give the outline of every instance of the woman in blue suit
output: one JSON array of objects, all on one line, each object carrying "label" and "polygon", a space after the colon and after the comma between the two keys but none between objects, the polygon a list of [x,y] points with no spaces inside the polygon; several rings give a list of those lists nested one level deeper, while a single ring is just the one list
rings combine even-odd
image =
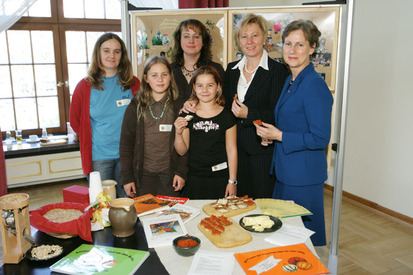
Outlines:
[{"label": "woman in blue suit", "polygon": [[324,182],[327,178],[327,163],[324,149],[328,146],[330,140],[331,126],[331,113],[333,101],[332,95],[325,82],[310,63],[310,57],[315,54],[319,38],[321,34],[317,27],[309,20],[298,20],[287,25],[282,35],[284,60],[289,66],[292,73],[286,80],[283,90],[274,112],[276,128],[272,124],[263,123],[263,127],[256,125],[257,133],[262,139],[262,145],[266,146],[275,141],[271,170],[276,172],[277,179],[274,189],[273,198],[288,200],[292,200],[308,209],[313,215],[304,217],[303,220],[306,227],[316,232],[311,238],[314,245],[321,246],[326,244],[323,191]]}]

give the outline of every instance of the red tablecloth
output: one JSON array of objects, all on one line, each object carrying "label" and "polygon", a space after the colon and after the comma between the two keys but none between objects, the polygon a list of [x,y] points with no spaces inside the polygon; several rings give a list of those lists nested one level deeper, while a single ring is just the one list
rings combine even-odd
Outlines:
[{"label": "red tablecloth", "polygon": [[81,211],[88,205],[70,202],[63,202],[61,203],[51,204],[43,206],[37,209],[30,212],[30,224],[34,227],[43,232],[52,233],[60,233],[77,234],[81,238],[86,241],[92,242],[91,229],[92,208],[77,219],[72,221],[61,223],[56,223],[51,221],[47,219],[42,215],[46,214],[50,210],[58,208],[67,209],[77,209]]}]

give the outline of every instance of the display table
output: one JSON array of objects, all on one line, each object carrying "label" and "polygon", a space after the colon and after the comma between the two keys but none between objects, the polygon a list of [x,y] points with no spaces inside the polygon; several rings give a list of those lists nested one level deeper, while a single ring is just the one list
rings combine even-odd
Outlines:
[{"label": "display table", "polygon": [[[201,241],[201,245],[200,249],[214,251],[221,251],[239,253],[275,247],[275,245],[263,240],[271,233],[256,233],[250,232],[253,238],[251,242],[241,246],[230,248],[219,248],[212,244],[202,232],[198,229],[198,225],[203,218],[208,216],[201,210],[201,214],[185,224],[188,234],[198,237]],[[172,246],[167,246],[156,248],[155,249],[162,263],[171,275],[176,275],[187,274],[191,265],[193,257],[182,257],[177,254]],[[282,219],[283,225],[284,223],[304,227],[301,217],[292,217],[290,218]],[[190,200],[186,203],[190,206],[202,209],[202,206],[213,201],[214,200]],[[249,212],[237,216],[231,217],[237,224],[243,216],[253,214],[261,214],[259,207]],[[235,261],[233,273],[234,275],[245,274],[240,265]],[[315,249],[310,239],[308,239],[305,243],[308,248],[317,256]]]},{"label": "display table", "polygon": [[[148,249],[143,229],[139,221],[135,226],[135,234],[126,238],[115,238],[112,234],[112,229],[109,227],[101,231],[92,232],[93,244],[98,245],[135,249],[149,251],[150,255],[142,265],[135,273],[144,275],[151,274],[164,275],[169,274],[160,261],[154,249]],[[31,274],[36,275],[55,274],[59,274],[61,273],[51,272],[48,266],[37,265],[25,259],[18,264],[4,264],[0,269],[0,274]],[[36,229],[32,228],[32,236],[34,237],[37,244],[57,244],[63,247],[65,256],[83,243],[89,243],[77,237],[69,239],[60,239],[52,237]]]},{"label": "display table", "polygon": [[[109,227],[101,231],[92,232],[93,244],[150,251],[150,256],[137,271],[135,274],[155,274],[159,275],[166,274],[178,275],[187,274],[192,263],[193,257],[183,257],[178,255],[174,250],[172,246],[168,246],[151,249],[148,248],[143,229],[139,219],[135,226],[135,234],[130,237],[124,238],[115,238],[112,234],[112,229]],[[208,215],[201,211],[201,214],[185,224],[188,234],[196,236],[201,239],[201,249],[213,251],[240,252],[245,252],[274,247],[274,245],[263,240],[269,233],[251,233],[253,239],[251,242],[241,246],[232,248],[219,248],[215,246],[199,231],[198,227],[199,221]],[[51,274],[49,267],[36,265],[24,258],[19,264],[6,264],[0,267],[0,274]],[[71,252],[82,243],[87,243],[78,237],[69,239],[58,239],[32,228],[32,234],[37,244],[58,244],[63,247],[65,255]],[[201,209],[203,205],[212,202],[212,200],[188,200],[187,205]],[[282,222],[298,226],[304,226],[300,217],[294,217],[283,219]],[[262,213],[258,208],[254,210],[231,218],[237,223],[245,215]],[[233,274],[244,274],[244,273],[237,261],[235,262]],[[312,252],[317,255],[309,238],[305,243]]]}]

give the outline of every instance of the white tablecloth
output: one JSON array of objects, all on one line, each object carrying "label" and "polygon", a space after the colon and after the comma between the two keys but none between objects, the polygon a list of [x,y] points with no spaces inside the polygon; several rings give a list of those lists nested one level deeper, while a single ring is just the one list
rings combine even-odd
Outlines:
[{"label": "white tablecloth", "polygon": [[[256,233],[250,232],[253,238],[254,239],[250,242],[241,246],[230,248],[219,248],[212,244],[198,228],[200,221],[207,216],[202,210],[203,206],[208,203],[213,202],[213,200],[190,200],[185,204],[201,209],[201,214],[185,224],[187,230],[189,235],[193,235],[201,239],[201,249],[213,251],[222,251],[238,253],[251,251],[275,247],[275,245],[265,241],[263,239],[272,233]],[[171,275],[183,275],[188,273],[193,259],[193,257],[183,257],[177,254],[172,246],[156,247],[155,249],[162,263]],[[297,226],[304,226],[300,217],[292,217],[290,218],[282,219],[282,222]],[[243,216],[251,214],[260,214],[261,212],[258,206],[255,210],[236,216],[230,218],[238,223]],[[238,262],[235,260],[233,275],[245,274]],[[305,243],[310,250],[316,255],[317,255],[313,245],[312,244],[309,238]]]}]

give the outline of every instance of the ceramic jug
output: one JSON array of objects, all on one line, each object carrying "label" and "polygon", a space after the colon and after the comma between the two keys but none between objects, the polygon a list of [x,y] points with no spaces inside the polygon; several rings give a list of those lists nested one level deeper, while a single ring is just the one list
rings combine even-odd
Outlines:
[{"label": "ceramic jug", "polygon": [[112,228],[112,234],[116,237],[127,237],[133,235],[135,232],[135,224],[137,220],[137,214],[134,205],[134,200],[129,198],[119,198],[111,201],[110,203],[109,218]]}]

